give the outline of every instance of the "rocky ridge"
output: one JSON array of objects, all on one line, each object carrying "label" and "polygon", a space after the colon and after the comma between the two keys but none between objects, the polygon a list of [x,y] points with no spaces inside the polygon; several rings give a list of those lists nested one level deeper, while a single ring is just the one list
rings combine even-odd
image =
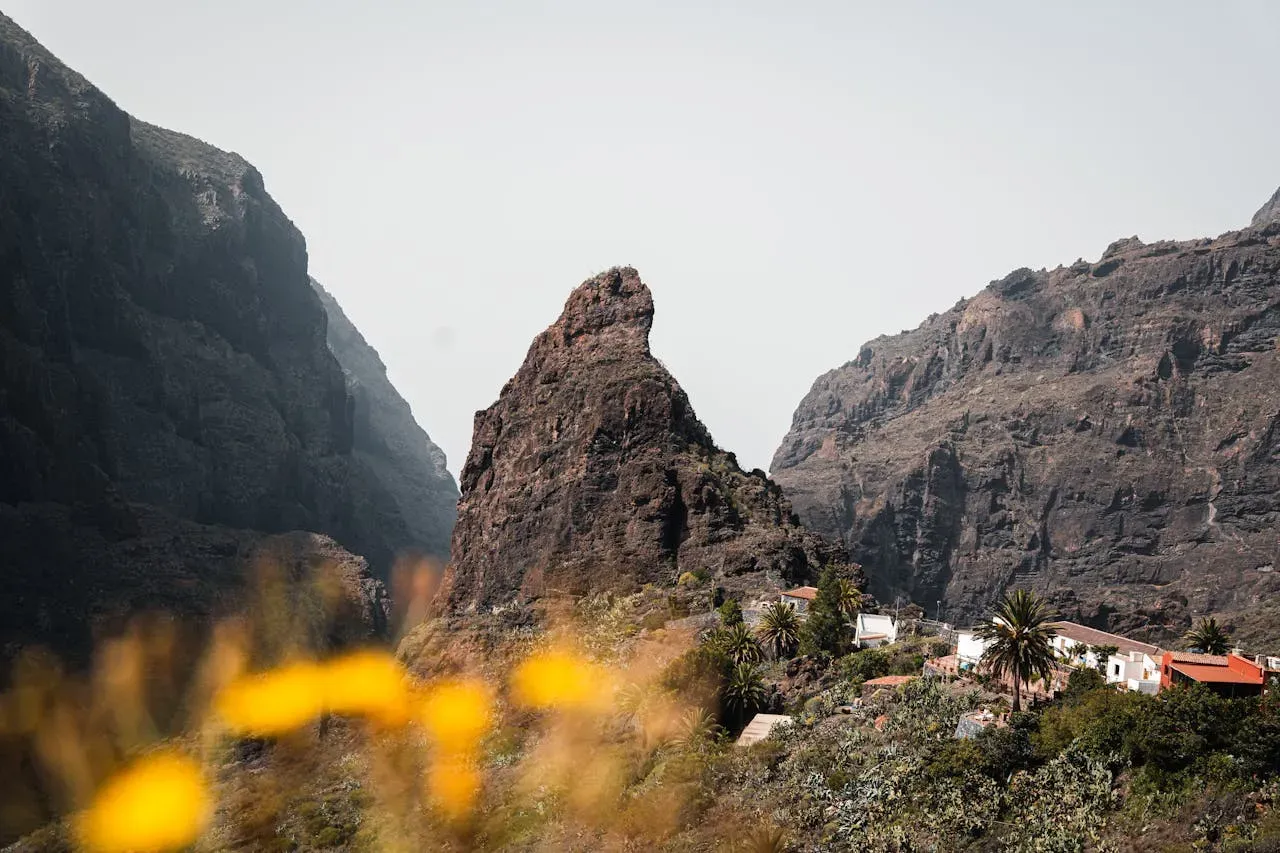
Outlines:
[{"label": "rocky ridge", "polygon": [[742,472],[732,454],[720,450],[695,414],[683,389],[650,351],[649,336],[654,314],[653,296],[632,267],[614,268],[584,283],[571,294],[559,319],[535,339],[522,366],[489,408],[476,414],[473,443],[461,477],[462,495],[443,594],[455,613],[500,607],[555,592],[578,594],[609,589],[633,589],[646,583],[672,586],[684,572],[703,573],[733,591],[808,580],[822,564],[843,559],[842,552],[799,526],[783,493],[762,471]]},{"label": "rocky ridge", "polygon": [[[441,455],[419,430],[411,431],[384,378],[340,321],[330,340],[325,308],[308,281],[305,240],[266,191],[259,171],[238,156],[132,118],[9,19],[0,14],[0,537],[5,543],[7,595],[0,612],[10,646],[62,637],[60,625],[138,606],[141,600],[166,599],[180,612],[203,613],[214,607],[213,590],[230,571],[201,541],[223,556],[248,555],[264,535],[313,530],[365,557],[379,575],[402,550],[443,554],[453,483],[441,475]],[[434,487],[442,492],[422,518],[405,518],[429,501],[420,493]],[[399,467],[397,479],[382,479],[388,459]],[[347,377],[366,390],[349,393]],[[346,379],[339,359],[351,360]]]},{"label": "rocky ridge", "polygon": [[1280,588],[1274,568],[1280,555],[1274,528],[1280,503],[1280,233],[1273,198],[1248,228],[1212,239],[1146,244],[1135,237],[1115,242],[1098,259],[1048,271],[1018,270],[909,332],[868,342],[853,361],[820,377],[800,405],[771,467],[803,520],[815,530],[842,539],[869,573],[872,591],[883,599],[902,594],[955,621],[974,619],[1004,588],[1031,585],[1051,595],[1065,614],[1104,628],[1145,631],[1155,639],[1181,629],[1194,614],[1254,609]]},{"label": "rocky ridge", "polygon": [[458,488],[446,465],[446,457],[417,422],[409,406],[389,380],[386,368],[379,356],[345,314],[336,300],[314,279],[312,285],[321,300],[328,318],[327,336],[329,347],[343,369],[348,394],[352,402],[352,456],[369,470],[377,482],[392,496],[408,529],[410,543],[416,549],[442,563],[448,560],[450,539],[457,512]]}]

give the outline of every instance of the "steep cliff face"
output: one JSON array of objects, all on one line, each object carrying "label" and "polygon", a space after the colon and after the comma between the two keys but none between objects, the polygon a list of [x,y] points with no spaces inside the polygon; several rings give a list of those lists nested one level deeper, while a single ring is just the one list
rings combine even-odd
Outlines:
[{"label": "steep cliff face", "polygon": [[409,406],[387,378],[386,366],[345,314],[335,299],[317,282],[311,280],[328,316],[328,344],[343,370],[353,407],[352,455],[369,470],[373,478],[390,494],[407,526],[411,546],[443,562],[448,559],[450,539],[457,512],[458,487],[446,467],[446,457],[416,421]]},{"label": "steep cliff face", "polygon": [[[264,189],[261,175],[242,159],[180,134],[137,122],[0,14],[0,510],[3,532],[28,546],[7,556],[6,579],[27,578],[29,595],[44,595],[56,611],[62,580],[80,576],[85,567],[110,575],[130,549],[111,545],[142,537],[157,515],[205,527],[266,532],[309,530],[325,533],[383,570],[401,548],[420,546],[390,490],[352,448],[356,440],[355,405],[327,342],[325,311],[308,280],[304,239]],[[61,536],[91,541],[100,533],[104,548],[73,566]],[[172,552],[171,557],[198,574],[200,557]]]},{"label": "steep cliff face", "polygon": [[866,569],[878,597],[905,594],[933,610],[939,599],[951,619],[971,619],[1009,585],[1029,585],[1049,592],[1067,614],[1119,628],[1179,628],[1194,612],[1249,609],[1280,588],[1273,568],[1279,555],[1274,527],[1280,499],[1280,225],[1264,207],[1251,228],[1212,239],[1146,245],[1136,238],[1118,241],[1095,263],[1080,262],[1048,272],[1021,269],[910,332],[870,341],[850,363],[819,378],[801,404],[771,467],[804,520],[816,530],[842,538]]},{"label": "steep cliff face", "polygon": [[446,595],[455,611],[500,605],[554,591],[576,594],[610,588],[632,588],[644,583],[674,584],[680,573],[705,571],[729,585],[792,583],[811,576],[818,566],[842,554],[799,526],[779,488],[761,472],[742,473],[733,456],[717,448],[676,381],[649,351],[649,335],[654,313],[653,297],[633,268],[615,268],[582,284],[570,296],[560,318],[534,341],[524,363],[490,408],[476,414],[473,443],[463,473]]}]

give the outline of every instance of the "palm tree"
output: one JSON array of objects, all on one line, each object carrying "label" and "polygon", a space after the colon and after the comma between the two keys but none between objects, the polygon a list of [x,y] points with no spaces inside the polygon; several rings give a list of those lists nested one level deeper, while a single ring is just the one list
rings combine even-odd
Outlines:
[{"label": "palm tree", "polygon": [[760,673],[754,663],[739,663],[730,671],[723,687],[723,699],[727,708],[740,720],[763,703],[765,698],[765,689]]},{"label": "palm tree", "polygon": [[1038,676],[1049,682],[1054,672],[1054,655],[1051,642],[1054,635],[1052,624],[1055,617],[1045,600],[1029,590],[1018,589],[1006,594],[995,610],[993,620],[978,626],[976,635],[987,642],[981,661],[997,678],[1011,677],[1013,685],[1013,712],[1021,711],[1021,685]]},{"label": "palm tree", "polygon": [[720,631],[718,641],[723,652],[734,664],[755,663],[763,659],[763,650],[755,635],[746,624],[741,622]]},{"label": "palm tree", "polygon": [[797,647],[800,637],[800,621],[793,605],[780,601],[768,604],[764,607],[757,633],[762,641],[771,647],[776,657],[783,658]]},{"label": "palm tree", "polygon": [[1229,640],[1225,629],[1217,623],[1216,619],[1212,617],[1201,618],[1183,637],[1189,649],[1197,649],[1206,654],[1219,655],[1225,654],[1229,649]]},{"label": "palm tree", "polygon": [[840,578],[837,583],[837,609],[845,616],[851,618],[861,609],[864,601],[864,596],[853,581],[847,578]]}]

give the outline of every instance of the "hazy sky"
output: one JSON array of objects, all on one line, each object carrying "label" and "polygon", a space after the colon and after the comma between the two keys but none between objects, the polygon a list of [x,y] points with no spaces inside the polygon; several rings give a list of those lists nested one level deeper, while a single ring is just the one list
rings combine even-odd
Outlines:
[{"label": "hazy sky", "polygon": [[263,171],[268,189],[307,236],[312,269],[381,354],[394,381],[457,472],[466,456],[474,411],[489,405],[578,282],[611,265],[634,264],[656,295],[654,350],[685,387],[718,442],[749,467],[765,467],[814,377],[852,358],[866,339],[912,327],[1013,269],[1093,259],[1115,238],[1136,234],[1147,240],[1213,235],[1241,226],[1280,183],[1280,66],[1274,57],[1280,2],[1039,3],[457,2],[250,0],[4,0],[3,10],[133,114],[243,154]]}]

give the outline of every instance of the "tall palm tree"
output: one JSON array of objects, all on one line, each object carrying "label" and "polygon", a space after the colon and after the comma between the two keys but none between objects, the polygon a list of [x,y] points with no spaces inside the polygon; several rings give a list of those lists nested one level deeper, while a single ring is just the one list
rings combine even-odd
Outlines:
[{"label": "tall palm tree", "polygon": [[837,608],[842,615],[851,618],[861,609],[864,601],[864,596],[853,581],[847,578],[840,578],[837,584],[838,588],[837,595]]},{"label": "tall palm tree", "polygon": [[738,663],[729,673],[723,687],[722,695],[726,706],[739,721],[752,711],[762,705],[765,699],[765,690],[762,678],[755,663]]},{"label": "tall palm tree", "polygon": [[1187,631],[1183,638],[1189,649],[1199,649],[1202,653],[1217,655],[1226,654],[1230,647],[1230,643],[1225,629],[1217,623],[1216,619],[1212,617],[1207,617],[1199,620],[1191,629]]},{"label": "tall palm tree", "polygon": [[736,664],[760,662],[763,658],[763,650],[753,631],[744,623],[739,622],[730,627],[722,629],[718,635],[718,641],[721,649],[730,660]]},{"label": "tall palm tree", "polygon": [[1011,677],[1013,685],[1013,711],[1021,711],[1021,685],[1038,676],[1049,682],[1054,672],[1054,655],[1051,642],[1055,632],[1051,626],[1055,617],[1046,601],[1029,590],[1017,589],[1005,595],[995,609],[992,621],[984,623],[976,629],[976,634],[987,643],[982,656],[982,664],[998,678]]},{"label": "tall palm tree", "polygon": [[762,641],[772,649],[776,657],[782,658],[791,653],[799,643],[800,635],[800,621],[793,605],[781,601],[768,604],[764,607],[757,633]]}]

